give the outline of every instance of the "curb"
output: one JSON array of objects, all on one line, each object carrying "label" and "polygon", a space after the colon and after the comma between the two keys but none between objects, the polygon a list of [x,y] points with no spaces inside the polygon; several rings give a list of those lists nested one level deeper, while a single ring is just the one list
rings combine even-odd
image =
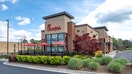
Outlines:
[{"label": "curb", "polygon": [[[59,72],[59,73],[68,73],[68,74],[106,74],[106,73],[96,73],[96,72],[88,72],[88,71],[77,71],[78,70],[60,69],[60,68],[42,67],[42,66],[34,66],[34,65],[28,65],[28,64],[18,64],[18,63],[12,63],[12,62],[8,62],[7,60],[6,62],[3,62],[4,65],[15,66],[15,67],[23,67],[23,68],[28,68],[28,69],[42,70],[42,71],[52,71],[52,72]],[[107,74],[108,74],[108,73]]]}]

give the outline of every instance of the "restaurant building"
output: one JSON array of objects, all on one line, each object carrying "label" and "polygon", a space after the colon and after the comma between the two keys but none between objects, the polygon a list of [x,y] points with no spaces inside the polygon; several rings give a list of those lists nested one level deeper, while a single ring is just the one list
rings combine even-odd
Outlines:
[{"label": "restaurant building", "polygon": [[[107,31],[108,31],[106,27],[105,26],[101,27],[97,27],[93,28],[89,25],[88,24],[84,24],[76,25],[73,21],[72,23],[72,19],[74,19],[74,17],[68,13],[66,12],[61,12],[59,13],[54,14],[47,16],[43,17],[43,18],[45,21],[45,30],[42,30],[41,33],[41,40],[49,44],[50,44],[50,46],[46,46],[44,49],[44,52],[48,53],[52,52],[54,55],[54,53],[65,52],[70,51],[70,52],[74,51],[74,43],[73,41],[75,40],[75,36],[76,34],[78,35],[82,35],[86,33],[90,33],[89,34],[92,38],[95,34],[96,37],[95,38],[99,40],[99,44],[102,49],[103,52],[106,53],[106,50],[111,51],[112,51],[112,40],[110,36],[108,36]],[[63,45],[52,45],[55,42],[61,42],[65,44]]]}]

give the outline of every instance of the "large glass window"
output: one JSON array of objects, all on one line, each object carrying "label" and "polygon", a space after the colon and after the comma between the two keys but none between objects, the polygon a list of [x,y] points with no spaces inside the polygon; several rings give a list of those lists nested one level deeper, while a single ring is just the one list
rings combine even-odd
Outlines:
[{"label": "large glass window", "polygon": [[59,46],[58,48],[58,52],[63,52],[64,50],[64,46]]},{"label": "large glass window", "polygon": [[49,46],[46,47],[46,52],[51,52],[51,47]]},{"label": "large glass window", "polygon": [[46,35],[46,40],[50,41],[51,39],[51,35]]},{"label": "large glass window", "polygon": [[52,46],[52,52],[57,52],[57,46]]},{"label": "large glass window", "polygon": [[58,35],[58,41],[63,42],[64,42],[64,35],[65,34],[61,33],[59,34]]},{"label": "large glass window", "polygon": [[[64,33],[59,33],[55,34],[52,34],[46,35],[46,42],[49,44],[51,44],[58,41],[63,42],[64,42]],[[47,52],[51,52],[52,49],[52,52],[63,52],[64,50],[64,46],[54,45],[56,46],[49,47],[51,46],[47,46],[46,51]]]},{"label": "large glass window", "polygon": [[57,41],[57,34],[52,34],[52,41]]}]

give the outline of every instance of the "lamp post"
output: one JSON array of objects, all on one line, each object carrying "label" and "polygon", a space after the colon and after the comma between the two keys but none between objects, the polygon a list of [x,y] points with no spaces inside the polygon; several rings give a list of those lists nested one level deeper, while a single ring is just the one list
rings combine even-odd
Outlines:
[{"label": "lamp post", "polygon": [[[35,44],[35,40],[33,39],[32,39],[29,41]],[[35,54],[35,45],[34,46],[34,56]]]},{"label": "lamp post", "polygon": [[9,20],[5,20],[7,21],[7,56],[9,56]]}]

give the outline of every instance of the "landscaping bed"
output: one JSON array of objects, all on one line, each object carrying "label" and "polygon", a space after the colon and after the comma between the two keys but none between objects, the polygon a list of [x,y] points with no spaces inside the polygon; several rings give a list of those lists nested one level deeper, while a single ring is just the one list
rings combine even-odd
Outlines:
[{"label": "landscaping bed", "polygon": [[[12,63],[25,64],[37,66],[48,67],[54,68],[67,69],[72,70],[68,68],[67,65],[51,65],[37,64],[32,63],[18,62],[14,62]],[[107,68],[107,65],[101,65],[99,69],[97,70],[91,70],[87,68],[83,68],[79,70],[82,71],[87,71],[91,72],[104,73],[109,73],[114,74],[110,72],[109,72]],[[130,65],[126,65],[126,68],[124,69],[125,70],[118,74],[132,74],[132,67],[131,69]]]},{"label": "landscaping bed", "polygon": [[[132,67],[131,69],[130,65],[126,65],[127,63],[127,61],[126,60],[122,58],[123,59],[115,59],[117,60],[110,58],[112,57],[104,56],[99,58],[97,57],[88,58],[90,57],[77,55],[76,55],[72,57],[68,56],[62,56],[64,57],[58,56],[34,56],[20,55],[15,56],[17,57],[14,56],[13,55],[12,60],[13,58],[14,57],[16,57],[15,58],[16,59],[12,61],[15,63],[21,63],[34,65],[41,66],[56,68],[67,69],[71,70],[70,69],[74,70],[87,71],[101,73],[114,73],[127,74],[131,74],[132,72]],[[11,62],[11,58],[9,59]]]}]

